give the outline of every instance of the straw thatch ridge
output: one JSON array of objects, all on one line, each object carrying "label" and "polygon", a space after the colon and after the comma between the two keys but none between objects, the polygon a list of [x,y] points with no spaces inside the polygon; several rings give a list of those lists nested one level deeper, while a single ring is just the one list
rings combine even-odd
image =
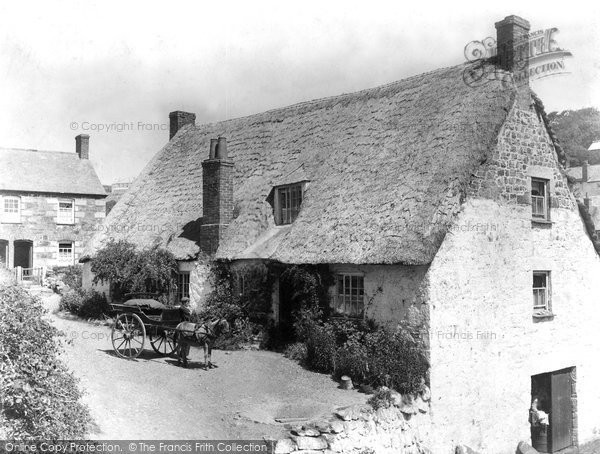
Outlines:
[{"label": "straw thatch ridge", "polygon": [[[234,182],[235,216],[217,253],[217,258],[228,259],[259,257],[290,263],[390,263],[423,264],[431,262],[460,206],[471,177],[496,142],[498,133],[514,100],[514,87],[506,88],[499,79],[471,88],[462,81],[464,65],[434,71],[368,90],[303,103],[250,116],[212,124],[184,127],[153,159],[108,216],[103,230],[93,238],[88,257],[109,238],[126,238],[141,247],[159,245],[169,248],[179,259],[192,259],[198,254],[197,234],[202,214],[202,161],[208,157],[210,138],[227,137],[229,154],[235,163]],[[309,180],[300,214],[293,225],[282,228],[274,225],[273,210],[267,199],[273,186],[295,176]]]}]

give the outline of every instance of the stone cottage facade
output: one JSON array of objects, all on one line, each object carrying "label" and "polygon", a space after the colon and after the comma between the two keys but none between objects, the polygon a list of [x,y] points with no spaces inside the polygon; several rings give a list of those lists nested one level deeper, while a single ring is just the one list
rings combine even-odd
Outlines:
[{"label": "stone cottage facade", "polygon": [[[195,305],[201,305],[210,285],[207,272],[212,261],[228,262],[235,270],[253,263],[318,265],[327,268],[335,278],[330,290],[333,312],[350,317],[363,315],[391,325],[416,314],[424,321],[429,344],[431,401],[428,424],[423,429],[425,443],[434,453],[449,454],[461,443],[483,453],[513,454],[520,439],[553,453],[599,436],[600,426],[595,408],[600,399],[600,343],[594,333],[600,321],[595,299],[600,293],[600,262],[567,180],[564,155],[552,135],[542,104],[523,79],[517,85],[509,80],[512,72],[527,65],[517,47],[528,37],[529,22],[511,15],[496,24],[499,56],[486,62],[499,77],[474,86],[463,81],[470,64],[446,68],[360,92],[312,101],[239,119],[198,126],[192,113],[172,112],[170,141],[153,159],[106,219],[102,233],[95,236],[86,254],[87,284],[91,285],[90,260],[107,239],[127,239],[142,247],[163,247],[172,251],[180,261],[180,278]],[[535,397],[552,418],[544,437],[531,429],[527,413]],[[285,291],[276,279],[271,294],[271,319],[283,324],[289,312]]]},{"label": "stone cottage facade", "polygon": [[26,269],[76,264],[88,241],[105,218],[105,192],[89,159],[89,135],[78,135],[76,139],[76,153],[42,151],[22,149],[0,149],[0,263],[8,268],[22,267]]}]

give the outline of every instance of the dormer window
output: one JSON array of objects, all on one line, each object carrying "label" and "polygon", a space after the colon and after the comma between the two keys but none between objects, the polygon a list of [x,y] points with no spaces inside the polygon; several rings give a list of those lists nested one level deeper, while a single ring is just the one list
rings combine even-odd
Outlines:
[{"label": "dormer window", "polygon": [[276,218],[275,220],[278,225],[289,224],[293,223],[299,214],[303,196],[303,185],[300,183],[276,187],[275,189],[275,212]]}]

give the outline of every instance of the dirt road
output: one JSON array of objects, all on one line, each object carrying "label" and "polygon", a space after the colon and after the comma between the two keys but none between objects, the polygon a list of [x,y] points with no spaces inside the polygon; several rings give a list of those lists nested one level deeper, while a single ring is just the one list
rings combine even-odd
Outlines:
[{"label": "dirt road", "polygon": [[341,406],[365,402],[366,397],[354,391],[341,391],[329,376],[310,372],[277,353],[262,351],[213,351],[213,361],[219,367],[205,372],[201,367],[203,358],[201,350],[193,348],[190,354],[192,361],[188,370],[177,366],[174,359],[158,357],[149,347],[137,360],[127,360],[116,357],[112,351],[109,327],[95,326],[82,321],[66,319],[53,314],[51,320],[73,343],[67,347],[64,360],[81,380],[82,388],[86,390],[85,402],[89,405],[97,426],[90,437],[100,439],[261,439],[265,436],[277,436],[283,432],[282,424],[275,423],[274,418],[317,417]]}]

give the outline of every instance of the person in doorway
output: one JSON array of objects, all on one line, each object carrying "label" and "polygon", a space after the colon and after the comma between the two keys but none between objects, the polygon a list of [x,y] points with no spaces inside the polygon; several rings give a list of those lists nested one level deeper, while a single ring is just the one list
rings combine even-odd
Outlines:
[{"label": "person in doorway", "polygon": [[533,428],[534,427],[547,426],[549,423],[549,414],[540,409],[539,408],[539,398],[535,397],[532,402],[530,410],[530,416],[529,421]]}]

